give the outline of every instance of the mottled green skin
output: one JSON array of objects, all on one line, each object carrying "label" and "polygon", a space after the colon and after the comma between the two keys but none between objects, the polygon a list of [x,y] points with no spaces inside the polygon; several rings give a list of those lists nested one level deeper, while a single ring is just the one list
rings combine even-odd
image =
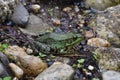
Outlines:
[{"label": "mottled green skin", "polygon": [[63,34],[49,33],[51,34],[46,34],[42,36],[41,35],[38,39],[37,37],[37,43],[36,43],[42,51],[43,49],[45,53],[49,53],[51,50],[56,51],[59,53],[69,53],[72,47],[77,44],[81,42],[83,39],[83,37],[79,34],[69,33]]}]

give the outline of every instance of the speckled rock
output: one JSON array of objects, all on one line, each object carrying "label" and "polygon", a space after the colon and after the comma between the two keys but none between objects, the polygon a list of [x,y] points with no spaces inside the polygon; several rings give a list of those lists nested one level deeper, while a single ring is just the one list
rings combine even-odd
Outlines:
[{"label": "speckled rock", "polygon": [[86,3],[86,7],[92,7],[99,10],[103,10],[111,6],[112,6],[116,5],[120,3],[120,0],[86,0],[85,3]]},{"label": "speckled rock", "polygon": [[120,49],[118,48],[109,48],[101,47],[103,48],[99,48],[95,50],[95,52],[99,57],[99,66],[101,70],[101,71],[108,70],[113,70],[120,71]]},{"label": "speckled rock", "polygon": [[14,74],[17,78],[21,79],[24,73],[22,69],[15,64],[13,63],[9,63],[9,67],[10,67]]},{"label": "speckled rock", "polygon": [[20,28],[20,30],[24,33],[26,33],[30,35],[36,35],[43,34],[48,32],[52,32],[52,29],[47,23],[43,22],[44,21],[40,18],[32,14],[31,14],[29,18],[28,25],[27,24],[26,28]]},{"label": "speckled rock", "polygon": [[15,46],[9,46],[4,52],[5,54],[9,59],[14,60],[18,57],[16,56],[23,56],[27,55],[27,54],[24,49],[18,46],[14,45]]},{"label": "speckled rock", "polygon": [[110,47],[110,43],[106,40],[99,38],[90,38],[92,39],[88,39],[87,44],[94,47]]},{"label": "speckled rock", "polygon": [[36,76],[43,71],[45,71],[43,70],[47,68],[47,67],[46,63],[42,62],[43,61],[39,58],[34,56],[26,55],[28,56],[18,56],[17,61],[18,66],[22,69],[23,69],[23,70],[26,75],[31,76],[31,77]]},{"label": "speckled rock", "polygon": [[112,7],[105,10],[104,13],[101,13],[97,15],[96,19],[92,20],[94,21],[91,21],[90,25],[92,29],[93,28],[95,32],[96,30],[98,37],[108,40],[109,42],[115,45],[120,47],[120,35],[119,37],[120,33],[120,5],[117,6],[113,7]]},{"label": "speckled rock", "polygon": [[64,64],[60,62],[56,62],[47,69],[36,77],[35,80],[73,80],[73,77],[74,71],[71,66],[67,65],[68,64]]},{"label": "speckled rock", "polygon": [[109,70],[111,71],[107,71],[102,73],[103,79],[104,80],[120,80],[120,72],[113,71]]},{"label": "speckled rock", "polygon": [[29,16],[29,14],[26,8],[20,3],[18,3],[14,10],[13,14],[11,18],[12,21],[18,25],[25,26],[27,24]]},{"label": "speckled rock", "polygon": [[16,5],[16,3],[15,5],[16,0],[0,0],[0,23],[5,21],[6,18],[9,18],[12,13],[13,9]]}]

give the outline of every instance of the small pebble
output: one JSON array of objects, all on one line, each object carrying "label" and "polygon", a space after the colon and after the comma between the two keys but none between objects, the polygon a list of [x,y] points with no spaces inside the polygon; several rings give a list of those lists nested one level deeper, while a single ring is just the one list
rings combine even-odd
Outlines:
[{"label": "small pebble", "polygon": [[89,65],[88,68],[89,70],[93,70],[95,68],[93,66]]},{"label": "small pebble", "polygon": [[74,10],[75,8],[75,12],[79,12],[81,10],[77,7],[79,6],[75,6]]},{"label": "small pebble", "polygon": [[38,13],[40,9],[40,5],[36,4],[32,4],[34,5],[31,5],[31,8],[34,13]]},{"label": "small pebble", "polygon": [[65,7],[65,9],[64,7],[62,11],[65,12],[69,12],[73,9],[69,7]]},{"label": "small pebble", "polygon": [[53,25],[55,26],[59,26],[61,24],[60,20],[56,19],[51,20],[53,21]]},{"label": "small pebble", "polygon": [[26,49],[27,54],[29,54],[33,53],[33,50],[29,48]]},{"label": "small pebble", "polygon": [[85,34],[86,39],[87,38],[91,38],[95,35],[94,34],[90,29],[90,31],[86,31]]}]

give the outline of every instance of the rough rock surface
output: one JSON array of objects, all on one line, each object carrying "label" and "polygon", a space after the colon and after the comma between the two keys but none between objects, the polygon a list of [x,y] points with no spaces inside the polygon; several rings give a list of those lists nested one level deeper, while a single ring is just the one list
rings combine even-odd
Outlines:
[{"label": "rough rock surface", "polygon": [[18,56],[23,56],[27,55],[27,54],[24,49],[15,45],[13,46],[9,46],[4,52],[7,57],[13,60]]},{"label": "rough rock surface", "polygon": [[28,25],[27,24],[26,28],[20,28],[23,33],[26,33],[32,35],[36,35],[43,34],[47,32],[51,32],[52,30],[52,29],[47,23],[43,22],[44,21],[40,18],[32,14],[32,16],[31,14],[29,18]]},{"label": "rough rock surface", "polygon": [[21,79],[24,73],[22,69],[15,64],[13,63],[9,63],[9,66],[13,72],[16,77],[20,79],[20,77]]},{"label": "rough rock surface", "polygon": [[103,10],[111,6],[112,6],[116,5],[120,3],[120,0],[86,0],[86,6],[88,7],[92,7],[99,10]]},{"label": "rough rock surface", "polygon": [[5,69],[2,63],[0,61],[0,77],[3,77],[1,78],[8,76],[9,76],[9,75]]},{"label": "rough rock surface", "polygon": [[104,80],[120,80],[120,72],[112,71],[107,71],[102,73],[103,79]]},{"label": "rough rock surface", "polygon": [[101,70],[101,71],[108,70],[113,70],[120,71],[120,49],[118,48],[106,48],[102,47],[97,49],[96,48],[95,53],[98,54],[99,58],[99,66]]},{"label": "rough rock surface", "polygon": [[96,31],[98,36],[102,38],[107,40],[113,44],[117,46],[120,46],[120,5],[117,6],[108,8],[103,12],[105,13],[101,13],[97,15],[96,19],[93,20],[93,22],[92,20],[90,24],[91,28],[95,29],[93,30]]},{"label": "rough rock surface", "polygon": [[106,40],[99,38],[90,38],[92,39],[88,39],[87,44],[94,47],[110,47],[110,43]]},{"label": "rough rock surface", "polygon": [[16,5],[15,2],[17,0],[0,0],[0,22],[4,22],[6,18],[10,17],[11,14],[14,6]]},{"label": "rough rock surface", "polygon": [[24,26],[27,24],[29,16],[29,14],[26,8],[20,3],[18,3],[14,10],[13,14],[11,18],[13,22],[19,25]]},{"label": "rough rock surface", "polygon": [[18,63],[17,61],[19,67],[23,69],[24,73],[29,76],[36,76],[40,73],[45,69],[47,68],[47,67],[46,63],[42,62],[43,61],[39,58],[34,56],[26,55],[28,56],[19,56],[17,59]]},{"label": "rough rock surface", "polygon": [[36,77],[35,80],[73,80],[74,69],[73,71],[72,67],[69,66],[69,65],[61,63],[62,62],[56,62],[47,69]]}]

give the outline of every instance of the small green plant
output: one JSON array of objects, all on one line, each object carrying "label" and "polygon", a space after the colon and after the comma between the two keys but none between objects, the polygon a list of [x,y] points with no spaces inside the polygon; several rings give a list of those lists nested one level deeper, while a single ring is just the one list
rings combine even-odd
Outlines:
[{"label": "small green plant", "polygon": [[44,54],[40,52],[39,55],[40,58],[43,58],[47,56],[47,55]]},{"label": "small green plant", "polygon": [[8,48],[9,45],[7,44],[1,44],[0,42],[0,52],[3,52],[4,50],[4,49]]},{"label": "small green plant", "polygon": [[48,13],[51,15],[49,16],[53,16],[53,9],[48,9]]},{"label": "small green plant", "polygon": [[101,79],[95,78],[91,79],[94,80],[99,80]]},{"label": "small green plant", "polygon": [[79,63],[80,64],[84,63],[85,59],[80,59],[76,61]]},{"label": "small green plant", "polygon": [[94,59],[96,59],[98,62],[100,55],[97,54],[99,53],[93,52],[92,51]]},{"label": "small green plant", "polygon": [[78,59],[77,62],[77,64],[73,64],[72,67],[75,68],[82,68],[84,66],[82,65],[85,61],[85,59]]},{"label": "small green plant", "polygon": [[0,78],[0,80],[12,80],[11,77],[7,76],[8,77]]}]

